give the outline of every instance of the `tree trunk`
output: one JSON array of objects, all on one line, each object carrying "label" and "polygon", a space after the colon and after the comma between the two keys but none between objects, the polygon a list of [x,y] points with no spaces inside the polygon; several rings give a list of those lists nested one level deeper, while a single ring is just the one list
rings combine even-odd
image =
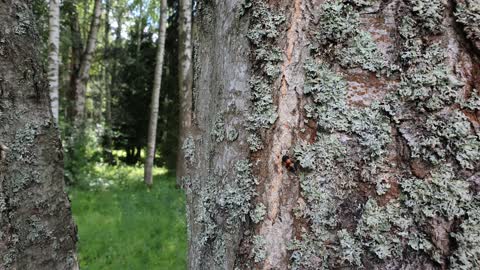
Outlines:
[{"label": "tree trunk", "polygon": [[157,59],[152,95],[150,119],[148,128],[147,151],[144,172],[144,180],[147,186],[151,186],[153,183],[153,169],[155,153],[156,136],[158,119],[159,103],[161,84],[164,56],[166,33],[166,27],[168,15],[168,8],[166,0],[161,0],[161,6],[159,28],[158,46]]},{"label": "tree trunk", "polygon": [[476,269],[480,267],[480,249],[476,246],[480,235],[480,95],[480,54],[478,48],[477,2],[468,0],[432,1],[402,0],[384,1],[258,0],[199,1],[194,20],[194,57],[193,124],[183,143],[189,238],[189,269]]},{"label": "tree trunk", "polygon": [[177,176],[177,185],[182,186],[182,178],[184,175],[184,167],[183,158],[184,154],[183,149],[183,144],[192,125],[192,87],[193,81],[192,58],[192,42],[191,38],[192,30],[191,20],[192,10],[192,0],[179,0],[179,9],[180,13],[179,18],[180,22],[179,23],[179,69],[178,73],[179,81],[180,112],[179,143],[176,172]]},{"label": "tree trunk", "polygon": [[100,19],[102,12],[102,0],[95,0],[94,10],[93,12],[92,19],[88,36],[85,50],[83,52],[77,76],[75,76],[74,87],[73,91],[75,96],[74,100],[73,123],[75,127],[80,127],[83,125],[85,118],[85,105],[86,91],[92,59],[96,46],[97,34],[99,29],[100,23]]},{"label": "tree trunk", "polygon": [[108,163],[111,164],[113,163],[112,147],[112,134],[111,129],[112,125],[111,102],[111,87],[113,87],[112,81],[111,77],[112,77],[110,61],[110,44],[109,40],[110,32],[110,23],[109,18],[110,14],[110,0],[105,0],[105,14],[104,53],[104,59],[103,72],[104,82],[105,102],[106,106],[104,120],[105,118],[104,146],[105,158]]},{"label": "tree trunk", "polygon": [[40,270],[63,269],[78,269],[75,253],[76,228],[71,215],[70,204],[64,190],[62,152],[58,129],[50,111],[48,79],[43,71],[40,59],[40,39],[36,31],[31,5],[23,1],[12,0],[0,2],[0,34],[2,42],[0,46],[0,196],[0,269],[36,269]]},{"label": "tree trunk", "polygon": [[49,5],[49,40],[48,38],[49,45],[48,68],[48,76],[50,91],[51,109],[55,120],[58,124],[59,110],[59,58],[60,36],[60,0],[50,0]]}]

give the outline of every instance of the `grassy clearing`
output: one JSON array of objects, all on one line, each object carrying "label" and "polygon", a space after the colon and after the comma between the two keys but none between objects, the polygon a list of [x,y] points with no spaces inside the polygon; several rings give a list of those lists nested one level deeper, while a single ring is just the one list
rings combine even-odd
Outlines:
[{"label": "grassy clearing", "polygon": [[119,269],[125,270],[186,269],[186,237],[185,200],[183,192],[175,188],[175,178],[167,174],[167,170],[155,169],[154,186],[149,192],[143,184],[143,167],[115,167],[102,165],[95,167],[88,178],[93,179],[69,190],[73,214],[78,227],[79,241],[79,257],[81,269],[86,270]]}]

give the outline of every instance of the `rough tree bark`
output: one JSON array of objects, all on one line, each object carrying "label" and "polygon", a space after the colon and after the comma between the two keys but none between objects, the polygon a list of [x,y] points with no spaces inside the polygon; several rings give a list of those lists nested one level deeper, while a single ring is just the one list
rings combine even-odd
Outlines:
[{"label": "rough tree bark", "polygon": [[[192,93],[193,79],[192,58],[193,54],[192,47],[192,22],[191,18],[192,14],[192,0],[180,0],[179,3],[179,45],[179,66],[178,75],[179,79],[180,115],[179,141],[183,142],[187,136],[187,132],[191,129],[192,121]],[[182,186],[182,177],[184,176],[183,145],[179,144],[176,172],[177,176],[177,185]]]},{"label": "rough tree bark", "polygon": [[[186,138],[182,141],[187,199],[190,269],[478,269],[480,265],[480,139],[480,110],[479,2],[475,0],[442,1],[402,0],[381,1],[373,0],[278,0],[227,1],[199,1],[194,19],[194,60],[193,123]],[[295,164],[286,169],[284,159]]]},{"label": "rough tree bark", "polygon": [[60,0],[49,0],[49,37],[48,42],[49,42],[48,71],[48,76],[50,91],[51,109],[55,120],[58,124],[59,110],[59,59],[60,37]]},{"label": "rough tree bark", "polygon": [[76,12],[75,3],[69,3],[73,7],[71,11],[70,18],[71,31],[73,36],[72,41],[72,53],[73,55],[72,64],[73,65],[69,93],[72,102],[71,106],[69,119],[71,120],[75,128],[79,128],[83,125],[85,118],[85,103],[87,83],[88,83],[92,57],[96,47],[97,35],[100,25],[100,19],[102,12],[102,0],[95,0],[95,3],[90,28],[85,49],[83,47],[80,32],[80,28],[78,24],[78,15]]},{"label": "rough tree bark", "polygon": [[145,161],[144,174],[144,180],[147,186],[152,186],[153,182],[153,168],[155,155],[156,137],[160,95],[162,74],[164,58],[167,21],[168,15],[167,0],[162,0],[161,2],[159,26],[159,32],[156,65],[154,76],[154,80],[151,103],[151,110],[148,130],[147,147],[147,156]]},{"label": "rough tree bark", "polygon": [[0,86],[0,249],[0,269],[59,269],[78,269],[75,253],[76,229],[71,215],[70,204],[64,190],[62,150],[58,131],[50,110],[48,81],[40,60],[40,41],[35,25],[30,1],[9,0],[0,2]]}]

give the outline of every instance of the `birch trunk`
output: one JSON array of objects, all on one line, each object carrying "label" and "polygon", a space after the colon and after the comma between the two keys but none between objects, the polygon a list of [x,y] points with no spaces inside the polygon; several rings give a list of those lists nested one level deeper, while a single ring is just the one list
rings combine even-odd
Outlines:
[{"label": "birch trunk", "polygon": [[148,130],[147,147],[147,154],[144,171],[144,180],[147,186],[153,186],[153,170],[155,154],[157,125],[158,119],[159,103],[164,56],[165,48],[165,44],[168,12],[167,1],[163,0],[161,2],[160,20],[159,23],[159,32],[158,43],[157,60],[152,94],[150,118]]},{"label": "birch trunk", "polygon": [[87,40],[86,46],[83,52],[77,74],[73,78],[73,87],[72,91],[74,96],[73,113],[73,123],[76,128],[80,127],[83,125],[85,118],[85,102],[87,85],[89,78],[89,74],[91,65],[91,61],[96,47],[97,35],[100,24],[100,19],[102,12],[102,0],[95,0],[94,10]]},{"label": "birch trunk", "polygon": [[390,1],[254,0],[198,1],[194,24],[194,57],[193,124],[183,143],[189,243],[189,269],[476,269],[480,267],[480,250],[477,244],[480,234],[480,96],[480,65],[478,19],[478,0],[439,1],[397,0]]},{"label": "birch trunk", "polygon": [[183,146],[186,142],[185,140],[192,124],[192,91],[193,81],[192,58],[193,54],[192,47],[192,41],[191,37],[192,33],[192,21],[191,17],[192,13],[192,0],[180,0],[179,5],[180,14],[179,17],[179,42],[180,46],[179,51],[179,75],[180,111],[179,146],[176,171],[177,175],[177,185],[182,186],[182,177],[184,176],[183,155],[184,157]]},{"label": "birch trunk", "polygon": [[45,270],[78,269],[75,253],[76,235],[76,228],[71,215],[70,204],[64,189],[62,151],[59,133],[51,113],[48,81],[40,60],[40,39],[37,33],[31,5],[25,1],[11,0],[0,2],[0,39],[4,41],[0,46],[0,143],[0,269],[32,269]]},{"label": "birch trunk", "polygon": [[51,107],[52,113],[56,122],[58,123],[59,111],[59,58],[60,36],[60,0],[50,0],[49,5],[49,40],[48,38],[49,45],[48,68],[48,76],[50,91],[50,97]]}]

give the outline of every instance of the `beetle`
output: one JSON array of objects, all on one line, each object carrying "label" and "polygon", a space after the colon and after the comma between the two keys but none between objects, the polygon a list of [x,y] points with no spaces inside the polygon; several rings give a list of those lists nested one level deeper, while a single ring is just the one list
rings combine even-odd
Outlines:
[{"label": "beetle", "polygon": [[282,162],[287,170],[288,170],[293,173],[297,173],[295,172],[297,171],[299,166],[299,162],[297,161],[295,161],[288,156],[286,155],[285,154],[282,158]]}]

